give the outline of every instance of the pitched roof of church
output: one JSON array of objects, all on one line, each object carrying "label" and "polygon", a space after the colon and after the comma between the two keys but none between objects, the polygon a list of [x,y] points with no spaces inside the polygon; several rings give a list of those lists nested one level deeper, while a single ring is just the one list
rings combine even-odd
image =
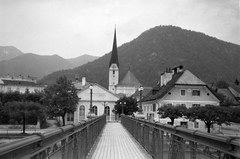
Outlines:
[{"label": "pitched roof of church", "polygon": [[117,86],[127,86],[130,87],[128,86],[133,87],[140,87],[141,85],[141,84],[133,74],[130,70],[129,70],[122,80],[121,80]]},{"label": "pitched roof of church", "polygon": [[109,67],[111,67],[112,64],[115,64],[119,67],[118,55],[117,48],[116,31],[116,29],[115,27],[114,38],[113,45],[111,54],[111,58],[109,63]]}]

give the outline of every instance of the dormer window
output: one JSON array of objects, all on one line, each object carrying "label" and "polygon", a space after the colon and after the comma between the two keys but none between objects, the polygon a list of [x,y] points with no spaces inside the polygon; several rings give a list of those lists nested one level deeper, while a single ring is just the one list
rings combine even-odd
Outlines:
[{"label": "dormer window", "polygon": [[200,90],[192,90],[192,96],[200,96]]}]

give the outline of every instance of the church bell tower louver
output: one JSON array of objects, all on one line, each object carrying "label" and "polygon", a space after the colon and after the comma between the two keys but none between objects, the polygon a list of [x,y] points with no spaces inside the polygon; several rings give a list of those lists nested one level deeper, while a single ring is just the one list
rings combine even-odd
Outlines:
[{"label": "church bell tower louver", "polygon": [[112,46],[111,58],[109,64],[109,91],[114,92],[112,93],[116,93],[116,85],[118,84],[119,80],[119,66],[118,55],[117,48],[116,31],[116,26],[115,28],[114,35],[113,48]]}]

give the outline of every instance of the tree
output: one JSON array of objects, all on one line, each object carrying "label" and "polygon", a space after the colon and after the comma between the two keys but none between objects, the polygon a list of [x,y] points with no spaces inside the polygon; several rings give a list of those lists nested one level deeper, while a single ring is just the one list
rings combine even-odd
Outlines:
[{"label": "tree", "polygon": [[26,123],[35,124],[36,124],[38,120],[44,120],[45,118],[45,110],[43,106],[41,104],[32,102],[9,102],[4,105],[3,110],[4,114],[6,114],[9,116],[11,121],[8,122],[16,124],[22,123],[23,127],[23,133],[25,133],[25,127]]},{"label": "tree", "polygon": [[47,110],[48,115],[52,117],[62,117],[63,125],[64,126],[65,125],[65,121],[64,118],[67,113],[74,113],[75,109],[76,110],[78,102],[79,102],[79,98],[77,94],[77,91],[75,87],[72,83],[72,82],[67,79],[66,76],[62,76],[56,80],[56,84],[55,84],[48,86],[44,89],[43,102]]},{"label": "tree", "polygon": [[124,96],[121,98],[117,101],[116,100],[115,111],[116,109],[115,113],[118,114],[122,114],[122,108],[123,110],[123,114],[128,115],[132,115],[134,111],[135,112],[138,111],[137,102],[137,100],[131,96],[129,97]]},{"label": "tree", "polygon": [[202,120],[206,125],[208,130],[206,131],[209,133],[210,133],[210,129],[213,124],[216,123],[219,125],[223,124],[221,123],[226,123],[226,124],[232,119],[231,114],[229,110],[229,108],[217,106],[211,105],[207,105],[205,106],[194,106],[188,109],[186,115],[191,121],[195,121],[197,119]]},{"label": "tree", "polygon": [[240,107],[236,106],[237,107],[231,107],[231,113],[232,111],[231,118],[232,116],[231,121],[231,122],[238,123],[240,123]]},{"label": "tree", "polygon": [[160,114],[162,118],[164,118],[169,117],[171,121],[171,125],[174,125],[174,120],[180,117],[184,116],[185,113],[187,109],[186,106],[180,105],[172,106],[174,105],[165,105],[159,108],[158,109],[158,114]]}]

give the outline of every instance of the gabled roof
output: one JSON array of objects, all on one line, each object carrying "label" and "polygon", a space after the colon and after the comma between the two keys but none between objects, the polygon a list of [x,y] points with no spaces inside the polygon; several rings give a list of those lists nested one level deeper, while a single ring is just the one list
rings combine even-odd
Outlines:
[{"label": "gabled roof", "polygon": [[121,80],[117,86],[117,87],[121,86],[122,88],[122,86],[131,87],[140,87],[141,85],[141,84],[133,74],[130,70],[129,70],[122,80]]},{"label": "gabled roof", "polygon": [[109,67],[111,67],[112,64],[116,64],[118,67],[119,68],[118,54],[117,47],[116,33],[116,29],[115,27],[114,38],[113,45],[111,54],[111,58],[109,63]]},{"label": "gabled roof", "polygon": [[232,104],[236,105],[240,104],[237,97],[236,98],[235,94],[233,94],[229,87],[227,88],[218,88],[218,92],[224,94],[227,98],[231,99],[233,103]]},{"label": "gabled roof", "polygon": [[119,96],[106,89],[100,85],[96,83],[91,83],[86,81],[85,85],[82,86],[82,82],[73,82],[74,85],[76,89],[80,92],[84,91],[85,90],[89,89],[90,84],[91,85],[94,86],[94,85],[99,87],[104,90],[110,94],[111,94],[116,97],[119,98]]},{"label": "gabled roof", "polygon": [[202,86],[206,86],[209,90],[209,88],[206,83],[205,83],[189,71],[187,70],[186,70],[182,72],[178,72],[174,74],[173,75],[172,79],[165,85],[161,86],[160,83],[155,86],[152,90],[153,91],[149,92],[143,100],[143,102],[151,101],[163,98],[175,85],[187,85]]},{"label": "gabled roof", "polygon": [[206,83],[201,80],[189,71],[187,70],[185,70],[181,77],[182,78],[180,78],[174,83],[179,84],[187,84],[202,85],[206,85]]}]

